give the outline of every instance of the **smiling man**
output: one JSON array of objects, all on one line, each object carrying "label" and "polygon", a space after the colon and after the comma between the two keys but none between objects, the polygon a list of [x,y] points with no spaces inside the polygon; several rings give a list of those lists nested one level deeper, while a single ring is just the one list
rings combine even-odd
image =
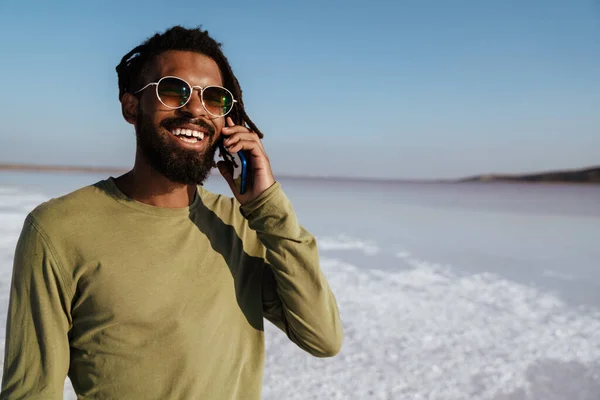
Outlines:
[{"label": "smiling man", "polygon": [[[27,217],[16,248],[9,306],[1,399],[62,399],[64,379],[68,375],[80,399],[260,399],[264,363],[264,318],[271,321],[302,349],[317,357],[330,357],[339,352],[343,334],[336,301],[320,268],[316,240],[298,223],[292,207],[275,178],[261,140],[263,135],[245,113],[240,86],[217,42],[203,30],[175,27],[152,37],[125,56],[117,68],[123,117],[136,128],[137,148],[133,170],[117,178],[109,178],[38,206]],[[214,194],[201,187],[211,170],[219,140],[230,153],[243,151],[249,163],[249,186],[242,195],[233,179],[231,164],[219,161],[219,170],[229,184],[233,198]]]}]

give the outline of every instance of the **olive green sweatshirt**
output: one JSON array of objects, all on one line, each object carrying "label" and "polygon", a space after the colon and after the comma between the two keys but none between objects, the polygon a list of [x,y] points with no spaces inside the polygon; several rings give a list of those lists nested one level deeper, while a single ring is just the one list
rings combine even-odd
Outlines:
[{"label": "olive green sweatshirt", "polygon": [[110,178],[38,206],[27,217],[16,248],[7,322],[4,368],[1,399],[62,399],[65,378],[68,374],[79,399],[260,399],[264,362],[264,318],[271,321],[302,349],[317,357],[333,356],[340,350],[343,334],[335,298],[320,268],[316,240],[298,222],[291,204],[277,182],[256,200],[241,207],[234,199],[211,193],[200,186],[192,204],[185,208],[161,208],[137,202],[125,196]]}]

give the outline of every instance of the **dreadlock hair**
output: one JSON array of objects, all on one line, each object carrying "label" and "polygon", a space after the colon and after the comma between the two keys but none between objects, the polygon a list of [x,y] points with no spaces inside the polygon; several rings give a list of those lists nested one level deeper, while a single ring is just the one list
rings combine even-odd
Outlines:
[{"label": "dreadlock hair", "polygon": [[248,116],[245,110],[242,95],[242,91],[238,81],[234,74],[228,61],[221,49],[221,44],[210,37],[208,32],[200,27],[193,29],[187,29],[181,26],[174,26],[161,34],[157,33],[132,50],[123,57],[116,70],[118,76],[119,96],[119,102],[125,93],[132,93],[142,86],[141,78],[160,54],[169,50],[192,51],[205,55],[214,60],[219,67],[223,80],[223,86],[231,91],[237,102],[229,115],[237,125],[246,125],[262,139],[263,134],[256,126]]}]

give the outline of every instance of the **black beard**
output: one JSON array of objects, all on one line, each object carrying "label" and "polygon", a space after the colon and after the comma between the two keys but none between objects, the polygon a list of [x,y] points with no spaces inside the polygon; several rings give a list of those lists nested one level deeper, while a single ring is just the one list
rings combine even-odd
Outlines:
[{"label": "black beard", "polygon": [[201,185],[208,177],[214,164],[214,158],[217,147],[214,143],[201,152],[181,148],[171,143],[167,135],[171,135],[169,129],[185,124],[193,124],[208,130],[203,139],[211,143],[215,133],[213,126],[200,119],[174,118],[163,120],[158,127],[154,125],[151,119],[142,114],[138,114],[139,118],[136,127],[137,146],[151,167],[173,182],[190,185]]}]

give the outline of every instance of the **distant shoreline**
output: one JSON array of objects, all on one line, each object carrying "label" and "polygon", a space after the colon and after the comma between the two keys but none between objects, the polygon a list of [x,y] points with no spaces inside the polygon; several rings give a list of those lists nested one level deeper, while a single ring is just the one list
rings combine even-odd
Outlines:
[{"label": "distant shoreline", "polygon": [[459,179],[458,182],[512,182],[535,183],[577,183],[600,184],[600,166],[581,169],[549,171],[537,173],[519,174],[494,174],[480,175]]},{"label": "distant shoreline", "polygon": [[[283,175],[282,178],[299,179],[333,180],[350,181],[373,181],[407,183],[459,183],[470,182],[491,183],[496,182],[529,183],[575,183],[600,184],[600,166],[582,169],[570,170],[561,170],[522,174],[488,174],[452,179],[407,179],[346,177],[332,176],[305,176]],[[104,173],[115,174],[121,174],[127,172],[128,168],[94,166],[41,165],[29,164],[0,163],[0,171],[46,172]]]}]

